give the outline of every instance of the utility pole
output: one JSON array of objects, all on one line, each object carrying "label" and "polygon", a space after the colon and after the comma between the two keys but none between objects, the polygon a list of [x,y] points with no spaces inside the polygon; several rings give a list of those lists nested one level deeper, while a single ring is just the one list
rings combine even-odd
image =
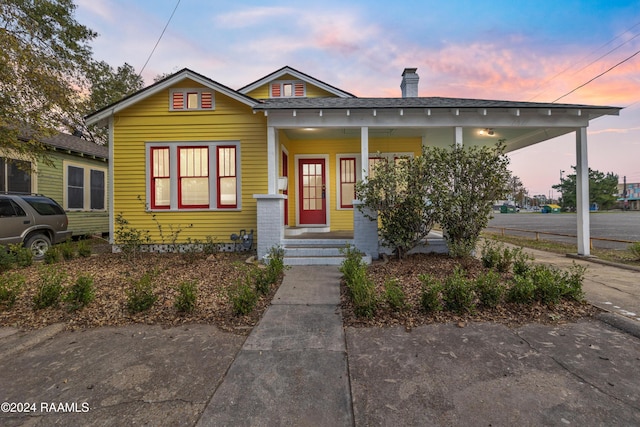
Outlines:
[{"label": "utility pole", "polygon": [[623,210],[627,210],[628,208],[628,202],[627,198],[628,196],[627,189],[627,185],[626,176],[624,176],[623,179],[623,195],[622,193],[623,199]]}]

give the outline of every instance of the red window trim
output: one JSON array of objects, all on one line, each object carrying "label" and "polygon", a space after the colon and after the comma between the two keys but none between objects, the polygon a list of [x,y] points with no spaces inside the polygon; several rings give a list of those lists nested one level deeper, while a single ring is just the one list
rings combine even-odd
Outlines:
[{"label": "red window trim", "polygon": [[[216,159],[217,165],[216,169],[217,201],[217,207],[220,209],[233,209],[237,208],[238,194],[237,179],[237,146],[233,145],[227,145],[223,146],[216,146]],[[220,182],[221,178],[236,178],[236,202],[232,205],[227,204],[223,205],[221,199]],[[234,167],[235,175],[221,175],[219,166],[220,152],[221,149],[233,149],[234,157]]]},{"label": "red window trim", "polygon": [[151,190],[150,188],[151,196],[151,209],[170,209],[170,205],[160,205],[156,204],[155,195],[156,195],[155,186],[155,180],[158,178],[167,179],[165,178],[170,178],[170,170],[169,175],[165,176],[154,176],[154,156],[156,151],[165,150],[169,153],[170,157],[170,151],[169,147],[150,147],[150,158],[151,172],[150,170],[151,178]]},{"label": "red window trim", "polygon": [[[353,204],[343,204],[343,184],[355,184],[357,180],[356,173],[356,166],[357,162],[355,157],[341,157],[340,160],[340,208],[353,208]],[[343,181],[343,161],[353,161],[353,181]],[[355,192],[353,198],[355,200]]]},{"label": "red window trim", "polygon": [[[178,146],[177,149],[178,169],[177,173],[178,185],[178,209],[196,209],[209,208],[210,204],[187,205],[182,203],[182,177],[180,167],[180,151],[184,149],[201,149],[203,148],[207,150],[207,170],[210,174],[209,155],[209,146]],[[208,174],[205,178],[209,178]],[[197,176],[202,178],[205,176]],[[193,179],[193,176],[189,177]]]}]

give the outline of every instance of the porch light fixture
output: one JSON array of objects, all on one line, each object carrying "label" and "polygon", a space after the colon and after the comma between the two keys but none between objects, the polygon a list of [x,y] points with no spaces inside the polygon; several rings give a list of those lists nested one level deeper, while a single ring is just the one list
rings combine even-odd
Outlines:
[{"label": "porch light fixture", "polygon": [[486,129],[481,129],[479,132],[480,135],[494,136],[495,134],[494,130],[491,128],[484,128]]}]

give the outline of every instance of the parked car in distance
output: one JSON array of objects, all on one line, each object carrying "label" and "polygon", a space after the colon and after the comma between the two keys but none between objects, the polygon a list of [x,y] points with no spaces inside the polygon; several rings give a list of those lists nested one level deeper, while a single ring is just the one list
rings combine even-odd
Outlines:
[{"label": "parked car in distance", "polygon": [[67,230],[68,220],[63,208],[51,198],[41,195],[17,194],[0,194],[0,245],[23,244],[32,251],[35,259],[43,259],[45,252],[53,245],[64,241],[71,237],[71,231]]}]

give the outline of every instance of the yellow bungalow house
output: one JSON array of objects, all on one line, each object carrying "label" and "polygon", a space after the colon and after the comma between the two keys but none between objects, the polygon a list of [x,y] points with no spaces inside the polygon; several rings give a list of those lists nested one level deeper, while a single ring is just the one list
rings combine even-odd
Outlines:
[{"label": "yellow bungalow house", "polygon": [[[579,214],[578,221],[579,253],[589,255],[587,128],[590,120],[605,115],[618,115],[620,108],[584,105],[482,100],[418,96],[418,76],[414,67],[403,70],[399,98],[360,98],[290,67],[284,67],[236,91],[186,68],[120,101],[88,116],[87,123],[108,125],[110,154],[110,231],[113,239],[116,216],[120,214],[135,228],[148,230],[156,243],[163,243],[158,224],[165,230],[181,230],[180,241],[213,238],[220,242],[229,242],[231,233],[254,230],[259,258],[275,245],[282,245],[291,253],[298,250],[299,258],[288,257],[290,263],[335,263],[336,247],[350,241],[369,256],[378,257],[377,223],[365,219],[355,207],[354,183],[365,178],[376,161],[420,154],[423,145],[491,144],[505,138],[508,152],[575,131],[578,182]],[[312,233],[316,239],[300,239]]]}]

